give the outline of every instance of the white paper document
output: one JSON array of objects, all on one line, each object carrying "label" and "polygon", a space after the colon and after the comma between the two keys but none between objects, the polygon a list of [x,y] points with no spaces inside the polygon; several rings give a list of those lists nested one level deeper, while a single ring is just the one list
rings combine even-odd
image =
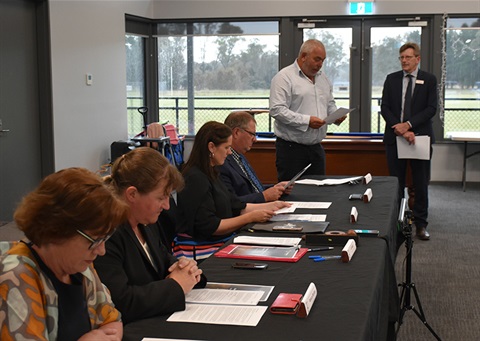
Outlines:
[{"label": "white paper document", "polygon": [[290,186],[294,184],[297,179],[300,178],[311,165],[311,163],[305,167],[290,180],[284,187],[286,189]]},{"label": "white paper document", "polygon": [[176,312],[167,319],[168,322],[182,322],[197,323],[214,324],[231,325],[252,326],[256,326],[269,306],[245,306],[215,305],[193,304],[186,304],[186,310]]},{"label": "white paper document", "polygon": [[278,222],[279,221],[293,221],[314,222],[322,222],[326,221],[326,214],[280,214],[282,215],[277,215],[270,218],[270,221]]},{"label": "white paper document", "polygon": [[260,245],[281,246],[298,246],[301,241],[301,238],[287,237],[263,237],[243,236],[239,236],[234,238],[234,244],[247,244]]},{"label": "white paper document", "polygon": [[263,291],[249,291],[239,290],[217,289],[194,289],[189,292],[185,297],[185,301],[188,303],[217,304],[246,305],[257,305],[260,299],[263,295]]},{"label": "white paper document", "polygon": [[248,284],[230,283],[208,282],[205,288],[212,289],[218,289],[237,290],[260,291],[264,294],[262,296],[260,299],[261,303],[267,301],[270,295],[274,288],[274,286],[254,285]]},{"label": "white paper document", "polygon": [[324,120],[327,124],[329,124],[333,123],[338,119],[346,115],[356,109],[354,108],[349,109],[347,108],[338,108],[335,112],[327,116]]},{"label": "white paper document", "polygon": [[348,183],[351,181],[356,181],[360,180],[364,177],[362,176],[358,176],[354,177],[335,179],[327,179],[321,180],[307,179],[297,180],[295,184],[312,185],[320,186],[325,185],[336,185]]},{"label": "white paper document", "polygon": [[397,145],[398,159],[411,159],[430,160],[430,136],[415,136],[415,144],[409,144],[409,142],[402,137],[398,136],[396,137]]},{"label": "white paper document", "polygon": [[296,208],[313,209],[327,209],[330,207],[331,203],[332,202],[309,202],[291,201],[287,201],[293,205],[294,203],[296,206]]},{"label": "white paper document", "polygon": [[290,213],[294,212],[296,209],[298,205],[297,204],[293,204],[289,207],[285,207],[275,211],[274,213],[277,215],[279,214]]}]

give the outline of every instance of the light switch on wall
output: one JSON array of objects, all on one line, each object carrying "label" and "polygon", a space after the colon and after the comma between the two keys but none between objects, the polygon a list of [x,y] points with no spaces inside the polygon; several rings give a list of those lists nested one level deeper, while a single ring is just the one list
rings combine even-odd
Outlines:
[{"label": "light switch on wall", "polygon": [[91,84],[92,86],[93,80],[92,74],[88,73],[86,75],[86,84],[90,86]]}]

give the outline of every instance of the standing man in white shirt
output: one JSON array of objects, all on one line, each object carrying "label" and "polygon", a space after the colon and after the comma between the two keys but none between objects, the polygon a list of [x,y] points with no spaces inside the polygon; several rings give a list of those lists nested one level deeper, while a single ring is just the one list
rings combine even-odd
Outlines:
[{"label": "standing man in white shirt", "polygon": [[[274,129],[276,137],[276,164],[279,181],[289,180],[309,163],[313,164],[305,174],[325,175],[325,152],[320,143],[326,135],[327,129],[325,118],[337,110],[333,94],[333,88],[331,82],[321,70],[323,63],[326,58],[326,51],[323,43],[315,39],[309,39],[302,44],[297,58],[295,62],[279,71],[272,80],[270,91],[270,116],[275,118]],[[339,125],[347,117],[345,116],[334,122]]]}]

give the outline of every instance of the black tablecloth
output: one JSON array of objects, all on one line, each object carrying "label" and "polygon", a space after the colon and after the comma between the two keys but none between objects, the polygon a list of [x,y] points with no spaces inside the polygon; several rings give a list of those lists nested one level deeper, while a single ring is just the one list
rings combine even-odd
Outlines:
[{"label": "black tablecloth", "polygon": [[[231,265],[235,260],[212,257],[200,264],[209,281],[217,282],[271,285],[276,286],[266,303],[261,301],[260,305],[270,305],[280,292],[304,293],[311,282],[315,284],[318,294],[309,316],[305,320],[292,315],[274,315],[267,311],[256,327],[199,324],[193,323],[166,323],[167,315],[132,323],[125,326],[124,340],[140,340],[144,337],[158,337],[203,340],[366,340],[388,340],[388,331],[397,317],[399,304],[394,268],[398,234],[396,224],[399,202],[396,196],[398,183],[395,177],[374,177],[370,184],[327,186],[296,185],[292,193],[286,200],[309,201],[331,201],[333,205],[327,210],[314,210],[315,213],[326,213],[330,225],[328,230],[369,229],[376,229],[380,231],[380,237],[360,237],[356,252],[349,263],[332,260],[316,263],[304,256],[298,263],[268,262],[269,266],[266,270],[248,270],[232,269]],[[370,203],[359,201],[349,201],[348,196],[353,193],[363,193],[368,188],[372,189],[373,197]],[[359,212],[357,224],[349,223],[350,213],[353,204]],[[321,254],[340,254],[341,247],[335,249]],[[309,210],[303,213],[313,213]]]}]

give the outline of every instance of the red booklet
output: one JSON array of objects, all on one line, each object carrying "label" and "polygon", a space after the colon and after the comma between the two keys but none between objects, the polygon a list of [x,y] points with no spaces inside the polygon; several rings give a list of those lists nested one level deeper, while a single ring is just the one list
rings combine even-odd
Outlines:
[{"label": "red booklet", "polygon": [[307,252],[308,248],[288,247],[265,246],[253,245],[247,245],[231,244],[213,254],[217,257],[246,259],[255,260],[277,261],[286,262],[297,262]]},{"label": "red booklet", "polygon": [[302,297],[302,294],[284,293],[280,293],[275,300],[271,306],[270,309],[271,312],[277,314],[295,314],[299,308]]}]

